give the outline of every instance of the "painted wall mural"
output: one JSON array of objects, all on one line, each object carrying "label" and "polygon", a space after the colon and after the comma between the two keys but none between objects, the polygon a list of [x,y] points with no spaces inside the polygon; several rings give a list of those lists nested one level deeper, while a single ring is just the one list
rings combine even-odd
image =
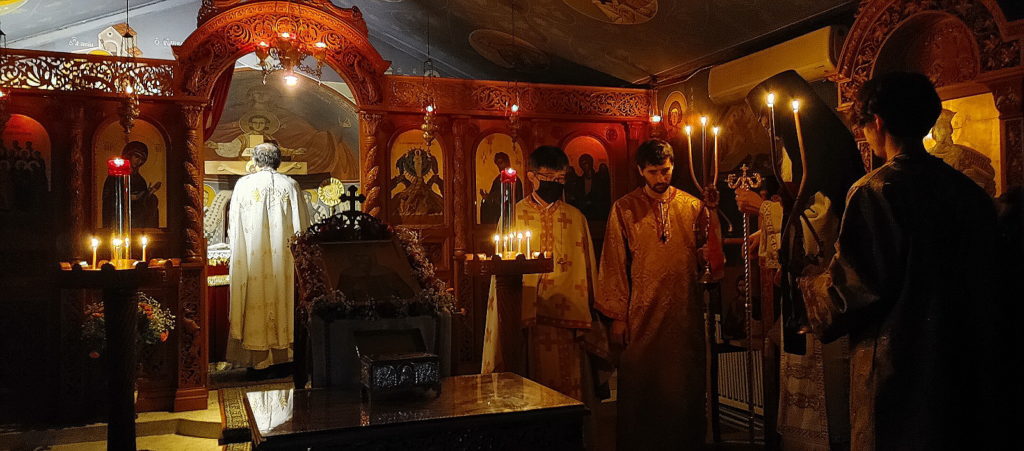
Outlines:
[{"label": "painted wall mural", "polygon": [[607,220],[611,205],[611,178],[607,151],[604,144],[596,138],[584,135],[574,138],[567,143],[564,149],[569,158],[570,166],[566,176],[565,198],[568,203],[576,207],[590,220]]},{"label": "painted wall mural", "polygon": [[511,167],[519,172],[520,178],[517,183],[515,195],[517,199],[522,199],[524,193],[522,180],[526,173],[527,169],[522,151],[518,144],[514,144],[511,136],[501,133],[493,133],[483,138],[478,145],[475,152],[476,184],[475,194],[477,210],[476,220],[478,224],[497,224],[500,214],[500,184],[499,171]]},{"label": "painted wall mural", "polygon": [[167,227],[167,168],[166,163],[167,143],[162,133],[150,121],[138,120],[127,139],[120,125],[115,121],[108,122],[97,132],[94,145],[93,179],[96,226],[102,228],[112,226],[115,215],[114,201],[116,193],[116,186],[107,174],[107,160],[115,156],[120,156],[131,161],[133,173],[130,180],[132,203],[132,227],[137,228]]},{"label": "painted wall mural", "polygon": [[27,116],[15,114],[8,121],[0,139],[0,212],[27,212],[40,209],[42,203],[51,189],[51,146],[49,136],[42,124]]},{"label": "painted wall mural", "polygon": [[335,89],[304,79],[296,86],[287,87],[273,74],[264,85],[261,71],[238,69],[234,74],[223,114],[218,125],[206,142],[206,161],[249,161],[251,154],[251,148],[264,141],[275,140],[281,145],[284,161],[304,163],[305,169],[282,171],[290,174],[328,174],[348,183],[359,180],[358,121],[354,104]]},{"label": "painted wall mural", "polygon": [[391,146],[390,157],[391,178],[388,187],[390,195],[390,216],[395,223],[410,224],[437,224],[442,222],[444,213],[444,173],[443,154],[438,140],[434,140],[428,148],[424,141],[420,130],[409,130],[398,135]]}]

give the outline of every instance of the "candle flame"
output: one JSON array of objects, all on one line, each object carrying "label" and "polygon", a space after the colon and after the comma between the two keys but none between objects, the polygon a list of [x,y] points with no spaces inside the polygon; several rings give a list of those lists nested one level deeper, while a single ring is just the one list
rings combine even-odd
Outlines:
[{"label": "candle flame", "polygon": [[651,120],[652,123],[657,124],[661,122],[662,118],[660,115],[656,114],[654,115],[652,115],[650,120]]},{"label": "candle flame", "polygon": [[434,110],[434,106],[432,105],[428,105],[426,106],[426,110],[428,113],[432,113]]},{"label": "candle flame", "polygon": [[524,234],[522,233],[518,233],[517,235],[517,239],[521,239],[520,240],[524,238]]},{"label": "candle flame", "polygon": [[123,243],[122,239],[118,238],[114,238],[111,243],[115,246],[121,246]]},{"label": "candle flame", "polygon": [[717,136],[719,134],[720,128],[721,127],[716,126],[712,128],[712,130],[713,134]]},{"label": "candle flame", "polygon": [[684,130],[687,135],[691,135],[692,131],[692,127],[690,125],[686,125],[684,128]]},{"label": "candle flame", "polygon": [[93,237],[92,239],[91,237],[91,247],[94,249],[99,247],[100,243],[100,242],[97,238]]},{"label": "candle flame", "polygon": [[291,34],[288,32],[283,32],[279,35],[283,38],[287,39],[291,37]]},{"label": "candle flame", "polygon": [[518,112],[520,108],[518,104],[513,104],[511,107],[511,111],[514,113]]},{"label": "candle flame", "polygon": [[140,241],[142,246],[147,246],[149,241],[147,236],[143,236]]},{"label": "candle flame", "polygon": [[500,236],[496,234],[493,238],[493,241],[497,242],[500,241]]},{"label": "candle flame", "polygon": [[320,48],[322,49],[327,47],[327,45],[325,43],[321,42],[317,42],[313,45],[315,45],[315,47]]},{"label": "candle flame", "polygon": [[798,112],[800,108],[800,101],[798,100],[793,100],[791,104],[794,113]]},{"label": "candle flame", "polygon": [[287,86],[296,86],[298,82],[298,77],[294,75],[291,74],[284,76],[284,80]]},{"label": "candle flame", "polygon": [[775,99],[775,95],[772,91],[767,94],[767,106],[770,108],[774,107]]},{"label": "candle flame", "polygon": [[702,126],[706,126],[708,122],[708,118],[706,116],[702,116],[701,115],[700,120]]},{"label": "candle flame", "polygon": [[125,160],[119,157],[113,159],[115,166],[121,167],[119,166],[124,166],[125,162]]}]

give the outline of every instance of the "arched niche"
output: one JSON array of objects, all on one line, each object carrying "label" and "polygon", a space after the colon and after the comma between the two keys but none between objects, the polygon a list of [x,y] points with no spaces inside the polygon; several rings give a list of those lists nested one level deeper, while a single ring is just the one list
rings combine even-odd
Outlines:
[{"label": "arched niche", "polygon": [[426,225],[435,225],[444,223],[446,191],[445,187],[446,171],[443,151],[440,142],[435,138],[428,147],[424,140],[422,131],[414,129],[397,134],[389,147],[390,178],[386,186],[388,195],[388,217],[393,224]]},{"label": "arched niche", "polygon": [[109,220],[114,213],[113,198],[116,194],[114,185],[109,182],[106,162],[116,155],[130,160],[133,164],[132,189],[132,228],[137,229],[154,229],[168,227],[168,196],[167,139],[159,128],[148,120],[138,119],[127,137],[117,120],[106,121],[98,127],[93,143],[93,174],[92,179],[94,228],[105,229],[112,226]]},{"label": "arched niche", "polygon": [[474,155],[474,173],[475,189],[473,190],[476,209],[475,219],[477,224],[497,224],[500,211],[500,186],[499,171],[503,166],[513,168],[519,172],[519,178],[516,196],[522,196],[526,171],[526,158],[519,143],[514,141],[510,135],[503,133],[497,132],[487,134],[476,144]]},{"label": "arched niche", "polygon": [[45,212],[49,193],[52,185],[52,158],[50,137],[43,125],[31,117],[20,114],[12,114],[0,134],[0,215],[12,212]]},{"label": "arched niche", "polygon": [[577,208],[590,220],[603,221],[607,219],[611,204],[611,170],[607,145],[602,139],[588,134],[573,136],[562,145],[569,159],[569,166],[566,177],[565,196],[566,201]]},{"label": "arched niche", "polygon": [[[866,0],[862,5],[842,50],[835,79],[838,84],[841,111],[849,110],[857,93],[866,81],[876,75],[893,71],[915,71],[928,75],[937,86],[945,108],[956,112],[961,121],[969,116],[989,122],[989,132],[974,130],[976,136],[997,134],[998,144],[989,144],[990,149],[977,149],[995,165],[995,180],[1001,190],[1024,183],[1024,112],[1021,99],[1024,88],[1023,44],[1017,36],[1011,35],[1004,16],[994,0],[983,0],[951,4],[922,0]],[[866,166],[870,166],[869,151],[866,143],[860,142]],[[990,121],[992,114],[997,114],[997,120]]]}]

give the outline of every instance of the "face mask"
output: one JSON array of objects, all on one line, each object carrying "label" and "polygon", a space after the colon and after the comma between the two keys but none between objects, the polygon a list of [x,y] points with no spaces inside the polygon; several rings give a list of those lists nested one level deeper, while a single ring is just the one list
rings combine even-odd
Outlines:
[{"label": "face mask", "polygon": [[551,203],[561,199],[564,189],[564,184],[551,181],[541,181],[536,191],[537,195],[546,202]]}]

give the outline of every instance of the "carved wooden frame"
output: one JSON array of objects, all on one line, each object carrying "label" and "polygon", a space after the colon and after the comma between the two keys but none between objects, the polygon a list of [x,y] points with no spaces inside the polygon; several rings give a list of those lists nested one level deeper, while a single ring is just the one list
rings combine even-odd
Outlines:
[{"label": "carved wooden frame", "polygon": [[[842,50],[833,80],[837,82],[840,112],[850,110],[856,94],[867,80],[873,76],[877,64],[893,37],[904,27],[929,16],[943,16],[956,18],[972,36],[977,50],[977,69],[970,68],[973,79],[958,79],[938,88],[945,99],[989,91],[993,94],[1001,120],[1002,185],[1005,190],[1014,186],[1024,185],[1024,111],[1021,106],[1024,95],[1024,43],[1020,38],[1024,27],[1024,22],[1008,23],[995,0],[864,0]],[[862,153],[871,152],[861,145]],[[865,161],[871,161],[866,154]]]}]

